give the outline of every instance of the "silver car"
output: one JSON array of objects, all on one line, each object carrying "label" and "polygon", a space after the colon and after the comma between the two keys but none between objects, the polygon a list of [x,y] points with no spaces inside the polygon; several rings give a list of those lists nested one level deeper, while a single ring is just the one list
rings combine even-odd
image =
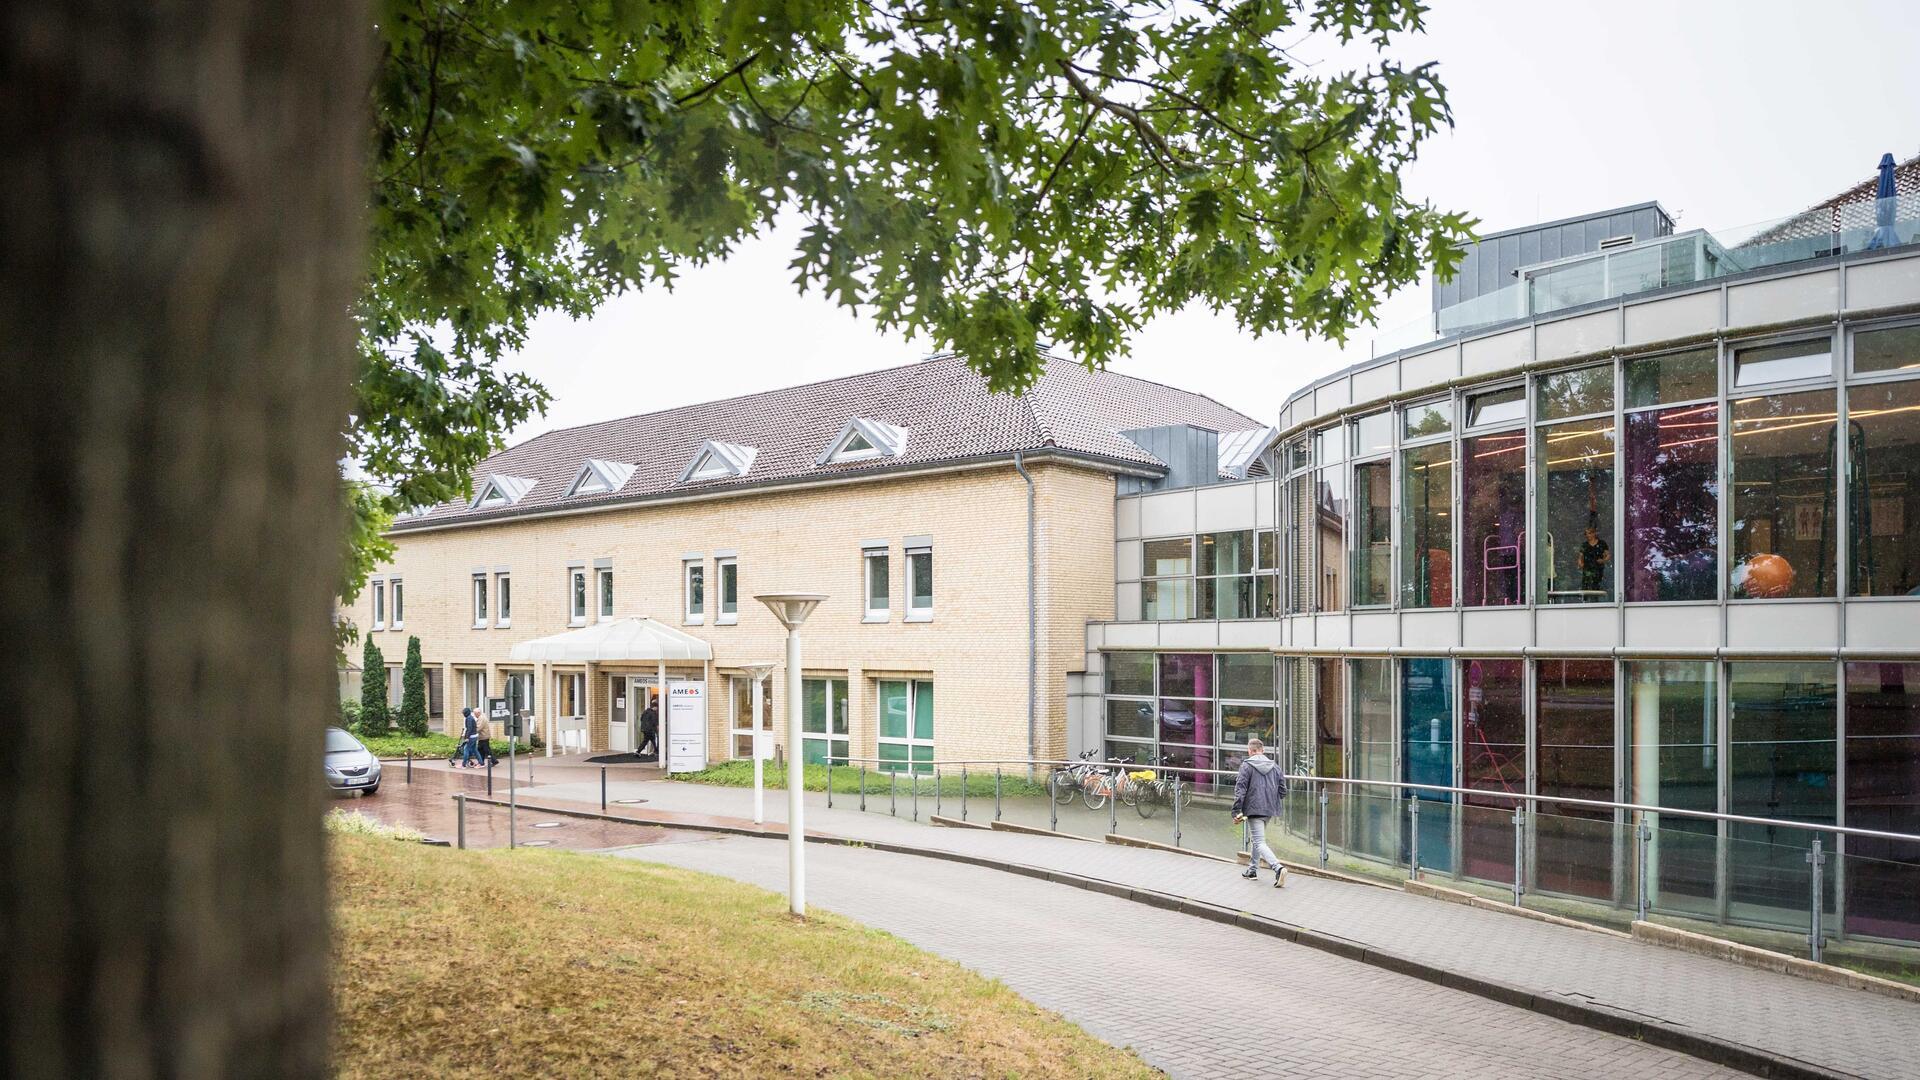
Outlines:
[{"label": "silver car", "polygon": [[340,792],[361,791],[368,795],[376,794],[381,781],[381,763],[353,734],[337,727],[329,727],[325,734],[325,772],[327,784],[331,790]]}]

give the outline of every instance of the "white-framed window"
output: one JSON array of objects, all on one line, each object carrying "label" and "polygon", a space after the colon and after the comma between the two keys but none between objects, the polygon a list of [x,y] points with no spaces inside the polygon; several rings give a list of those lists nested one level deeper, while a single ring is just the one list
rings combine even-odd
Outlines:
[{"label": "white-framed window", "polygon": [[472,576],[472,592],[473,624],[474,628],[485,628],[488,623],[488,582],[486,573],[477,573]]},{"label": "white-framed window", "polygon": [[403,581],[398,578],[391,578],[387,581],[389,592],[391,618],[389,623],[390,629],[399,630],[404,627],[404,604]]},{"label": "white-framed window", "polygon": [[511,627],[511,581],[510,574],[498,571],[495,576],[494,589],[495,616],[494,625],[501,628]]},{"label": "white-framed window", "polygon": [[738,620],[738,573],[737,558],[733,557],[716,558],[715,569],[718,587],[716,623],[726,625],[735,624]]},{"label": "white-framed window", "polygon": [[865,598],[863,622],[884,623],[890,618],[890,556],[888,547],[867,547],[863,552],[863,589]]},{"label": "white-framed window", "polygon": [[850,711],[848,697],[848,682],[844,679],[805,679],[803,683],[802,736],[802,757],[805,764],[825,764],[830,757],[835,765],[846,765],[850,750]]},{"label": "white-framed window", "polygon": [[387,664],[387,691],[389,708],[397,712],[402,704],[404,693],[404,669],[402,665],[394,664]]},{"label": "white-framed window", "polygon": [[576,566],[568,569],[568,599],[569,621],[571,625],[582,625],[586,622],[588,609],[588,591],[587,572],[584,566]]},{"label": "white-framed window", "polygon": [[[486,673],[484,669],[463,669],[461,673],[462,699],[462,707],[474,709],[484,721],[486,702]],[[458,730],[457,724],[452,730],[457,734]]]},{"label": "white-framed window", "polygon": [[920,545],[909,545],[905,550],[907,569],[907,598],[906,621],[927,621],[933,618],[933,553],[931,543]]},{"label": "white-framed window", "polygon": [[384,582],[380,580],[375,580],[371,583],[372,597],[372,629],[377,631],[385,629],[386,623],[386,596]]},{"label": "white-framed window", "polygon": [[931,774],[934,757],[933,683],[926,680],[882,680],[878,683],[877,702],[877,753],[879,770],[893,772],[911,771],[918,774]]},{"label": "white-framed window", "polygon": [[603,567],[596,570],[599,618],[610,619],[614,616],[614,570],[610,567]]},{"label": "white-framed window", "polygon": [[703,561],[689,559],[683,562],[683,595],[684,621],[689,624],[699,624],[704,622],[706,605],[705,584],[705,567]]}]

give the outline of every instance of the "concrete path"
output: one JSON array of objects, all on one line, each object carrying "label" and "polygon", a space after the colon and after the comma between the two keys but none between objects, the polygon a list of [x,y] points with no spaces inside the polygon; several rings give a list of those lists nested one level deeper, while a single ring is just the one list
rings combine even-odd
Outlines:
[{"label": "concrete path", "polygon": [[[860,813],[841,795],[832,811],[818,794],[808,796],[808,831],[849,838],[892,842],[1057,871],[1247,911],[1420,963],[1509,986],[1535,995],[1646,1018],[1833,1074],[1920,1080],[1920,1005],[1769,972],[1598,933],[1556,926],[1381,888],[1302,877],[1281,891],[1251,886],[1230,867],[1190,856],[1052,837],[929,827],[877,812]],[[611,798],[644,798],[644,804],[612,807],[639,815],[659,811],[738,819],[751,815],[749,790],[664,782],[612,784]],[[542,786],[525,794],[529,800],[599,804],[598,780],[590,784]],[[784,798],[769,792],[767,815],[771,825],[784,822]]]},{"label": "concrete path", "polygon": [[[983,973],[1114,1045],[1133,1047],[1146,1061],[1176,1077],[1595,1077],[1733,1077],[1739,1074],[1697,1060],[1262,935],[1080,889],[978,867],[865,849],[815,845],[807,850],[811,904],[882,930]],[[698,843],[622,850],[622,856],[712,872],[775,890],[785,888],[785,846],[778,840],[731,837]]]}]

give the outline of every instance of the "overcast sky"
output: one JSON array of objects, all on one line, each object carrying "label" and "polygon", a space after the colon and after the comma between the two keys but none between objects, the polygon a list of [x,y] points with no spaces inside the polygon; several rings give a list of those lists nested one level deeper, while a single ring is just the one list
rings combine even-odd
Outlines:
[{"label": "overcast sky", "polygon": [[[1430,140],[1408,178],[1413,196],[1478,217],[1483,233],[1657,198],[1686,227],[1731,227],[1788,215],[1868,176],[1884,151],[1903,159],[1920,151],[1920,3],[1915,0],[1729,0],[1677,3],[1668,0],[1432,0],[1428,31],[1392,50],[1403,62],[1437,61],[1455,116],[1455,128]],[[586,322],[552,316],[536,324],[526,349],[511,362],[544,382],[555,396],[548,412],[514,432],[513,442],[545,430],[910,362],[931,351],[927,343],[879,333],[861,318],[816,296],[799,296],[787,271],[796,231],[782,228],[745,246],[725,264],[686,272],[672,290],[654,289],[613,301]],[[1319,375],[1369,355],[1369,331],[1341,347],[1295,336],[1252,338],[1225,317],[1191,309],[1146,326],[1117,370],[1205,393],[1269,423],[1290,391]],[[1382,331],[1426,317],[1430,285],[1425,281],[1392,297],[1382,310]],[[1330,46],[1307,45],[1306,56],[1330,70],[1343,62]]]}]

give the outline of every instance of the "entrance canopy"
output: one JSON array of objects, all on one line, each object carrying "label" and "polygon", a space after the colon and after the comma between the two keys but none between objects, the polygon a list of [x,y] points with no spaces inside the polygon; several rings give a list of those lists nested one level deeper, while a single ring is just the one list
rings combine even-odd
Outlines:
[{"label": "entrance canopy", "polygon": [[712,651],[708,643],[657,621],[641,617],[627,617],[513,645],[510,656],[513,661],[574,662],[666,661],[671,660],[712,660]]}]

